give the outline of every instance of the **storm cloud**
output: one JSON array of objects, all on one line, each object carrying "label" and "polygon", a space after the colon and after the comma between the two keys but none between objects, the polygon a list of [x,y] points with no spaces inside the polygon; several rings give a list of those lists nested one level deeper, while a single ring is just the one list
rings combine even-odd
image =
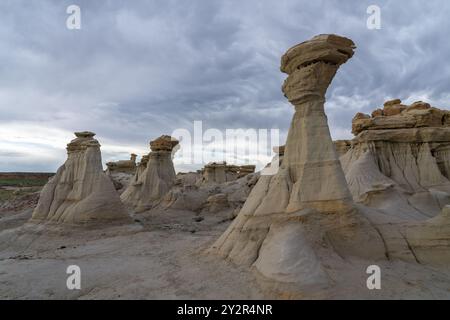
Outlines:
[{"label": "storm cloud", "polygon": [[[279,70],[281,56],[288,48],[317,34],[334,33],[352,38],[357,46],[355,56],[340,69],[327,94],[326,108],[333,139],[350,138],[351,119],[357,111],[369,112],[391,98],[400,98],[407,103],[423,99],[438,107],[447,108],[450,97],[450,65],[446,63],[449,56],[450,5],[449,1],[302,1],[298,0],[256,1],[181,0],[87,1],[14,1],[0,2],[0,171],[54,171],[65,158],[65,146],[74,131],[86,130],[95,131],[101,143],[104,162],[125,157],[131,152],[142,154],[148,151],[149,140],[179,128],[192,129],[194,120],[202,120],[204,127],[224,130],[228,128],[278,128],[284,140],[293,110],[279,90],[285,77]],[[81,9],[81,30],[66,29],[66,7],[76,3]],[[381,8],[381,30],[370,30],[366,27],[367,7],[373,3]]]}]

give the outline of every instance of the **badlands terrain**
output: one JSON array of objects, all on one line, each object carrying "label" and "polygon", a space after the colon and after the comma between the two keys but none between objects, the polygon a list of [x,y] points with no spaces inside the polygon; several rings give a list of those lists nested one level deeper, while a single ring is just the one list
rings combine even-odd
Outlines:
[{"label": "badlands terrain", "polygon": [[[334,35],[319,35],[288,50],[281,59],[281,71],[288,75],[281,89],[295,110],[285,145],[275,148],[276,155],[269,166],[280,165],[274,174],[268,175],[256,171],[253,165],[240,166],[220,162],[206,164],[200,171],[175,174],[172,158],[181,143],[167,135],[152,138],[149,153],[139,158],[133,153],[128,160],[107,163],[104,172],[99,141],[91,131],[76,132],[75,137],[67,146],[67,161],[53,174],[0,174],[0,299],[359,299],[450,299],[450,112],[421,101],[404,105],[400,99],[386,101],[383,106],[375,106],[371,114],[357,113],[351,122],[353,140],[332,141],[324,108],[326,92],[340,66],[351,59],[356,47],[350,39]],[[81,270],[81,290],[69,290],[66,285],[68,265],[78,265]],[[381,269],[381,288],[369,290],[367,268],[374,265]]]}]

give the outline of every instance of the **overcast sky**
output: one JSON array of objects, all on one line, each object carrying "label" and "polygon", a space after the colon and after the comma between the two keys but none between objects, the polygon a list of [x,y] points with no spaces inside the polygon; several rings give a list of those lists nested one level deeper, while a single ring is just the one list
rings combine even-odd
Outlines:
[{"label": "overcast sky", "polygon": [[[406,103],[423,99],[438,107],[448,108],[450,104],[450,1],[328,1],[272,0],[268,1],[180,0],[87,1],[1,0],[0,5],[0,171],[55,171],[66,157],[65,146],[73,137],[73,131],[89,130],[96,132],[101,145],[104,162],[128,157],[129,152],[147,153],[149,140],[178,128],[192,129],[194,120],[202,120],[204,128],[216,128],[222,130],[229,128],[279,128],[283,144],[293,112],[280,90],[285,75],[279,71],[280,57],[289,47],[322,33],[335,33],[351,38],[357,45],[355,56],[341,67],[327,94],[326,110],[333,139],[351,138],[351,119],[357,111],[369,112],[391,98],[400,98]],[[81,30],[66,29],[66,8],[73,3],[81,7]],[[370,30],[366,27],[367,7],[376,3],[381,9],[381,30]]]}]

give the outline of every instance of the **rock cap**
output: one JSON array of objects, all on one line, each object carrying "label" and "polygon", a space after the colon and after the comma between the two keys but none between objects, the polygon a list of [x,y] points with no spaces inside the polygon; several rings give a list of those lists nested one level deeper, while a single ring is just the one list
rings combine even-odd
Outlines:
[{"label": "rock cap", "polygon": [[340,65],[344,63],[353,56],[356,47],[353,41],[345,37],[332,34],[321,34],[309,40],[296,45],[289,49],[281,58],[281,66],[280,70],[285,73],[290,74],[296,69],[315,62],[322,61],[328,63]]},{"label": "rock cap", "polygon": [[172,151],[174,147],[178,145],[179,141],[172,137],[168,135],[163,135],[150,142],[150,147],[152,151]]},{"label": "rock cap", "polygon": [[76,132],[74,133],[76,137],[81,138],[93,138],[96,134],[94,132],[86,131],[82,131],[80,132]]}]

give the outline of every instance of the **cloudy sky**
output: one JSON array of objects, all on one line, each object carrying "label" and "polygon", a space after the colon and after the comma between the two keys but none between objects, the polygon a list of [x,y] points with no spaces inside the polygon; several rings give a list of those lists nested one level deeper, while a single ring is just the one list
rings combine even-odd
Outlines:
[{"label": "cloudy sky", "polygon": [[[104,162],[128,157],[129,152],[147,153],[149,140],[179,128],[192,129],[194,120],[202,120],[204,128],[230,129],[234,128],[279,129],[282,143],[294,110],[282,95],[280,88],[285,75],[279,71],[280,57],[290,47],[319,33],[335,33],[352,38],[358,47],[354,57],[340,69],[327,94],[326,110],[333,139],[350,138],[351,119],[357,111],[369,112],[391,98],[400,98],[407,103],[422,99],[442,108],[450,107],[450,32],[450,1],[381,1],[221,0],[177,0],[89,1],[1,0],[0,5],[0,171],[54,171],[65,159],[65,145],[72,139],[74,131],[88,130],[96,132],[101,145]],[[377,4],[381,10],[381,30],[369,30],[366,26],[367,6]],[[66,29],[67,6],[75,4],[81,8],[81,30]]]}]

